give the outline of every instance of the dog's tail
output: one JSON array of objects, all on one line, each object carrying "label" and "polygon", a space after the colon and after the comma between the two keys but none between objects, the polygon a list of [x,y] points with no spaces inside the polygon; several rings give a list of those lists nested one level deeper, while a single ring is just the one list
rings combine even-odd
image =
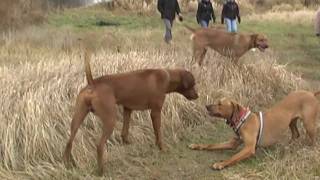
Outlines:
[{"label": "dog's tail", "polygon": [[193,33],[197,30],[196,29],[189,26],[185,24],[183,26],[187,29]]},{"label": "dog's tail", "polygon": [[85,58],[84,56],[85,63],[84,61],[85,67],[85,71],[86,77],[88,84],[92,86],[94,83],[91,70],[90,63],[90,54],[86,49],[85,54]]},{"label": "dog's tail", "polygon": [[320,95],[320,91],[318,91],[313,94],[316,96]]}]

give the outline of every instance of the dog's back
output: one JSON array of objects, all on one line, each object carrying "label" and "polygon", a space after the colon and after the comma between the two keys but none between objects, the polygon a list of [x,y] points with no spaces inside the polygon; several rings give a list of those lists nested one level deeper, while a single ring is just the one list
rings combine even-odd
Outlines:
[{"label": "dog's back", "polygon": [[166,90],[168,86],[169,80],[169,76],[165,70],[157,69],[143,69],[145,70],[140,70],[124,73],[103,76],[98,78],[94,80],[96,86],[107,86],[112,89],[115,98],[117,103],[133,109],[143,109],[147,108],[148,102],[149,104],[150,99],[161,96],[161,97],[166,94]]},{"label": "dog's back", "polygon": [[209,47],[215,50],[221,54],[221,55],[228,56],[235,56],[239,57],[243,54],[249,49],[250,41],[251,40],[249,35],[240,33],[230,33],[220,28],[208,28],[206,29],[200,29],[193,33],[193,40],[195,45],[196,43],[196,46],[203,47]]},{"label": "dog's back", "polygon": [[283,110],[285,111],[298,112],[296,113],[300,112],[306,108],[312,108],[316,106],[319,106],[319,102],[316,97],[317,93],[315,93],[307,91],[301,90],[297,90],[299,91],[294,91],[290,93],[280,101],[271,108],[272,109]]}]

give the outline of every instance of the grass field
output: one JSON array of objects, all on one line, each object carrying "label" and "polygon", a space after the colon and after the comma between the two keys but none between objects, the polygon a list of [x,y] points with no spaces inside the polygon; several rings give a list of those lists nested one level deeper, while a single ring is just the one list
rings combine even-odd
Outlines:
[{"label": "grass field", "polygon": [[[129,139],[133,144],[122,145],[120,135],[122,123],[121,109],[119,109],[119,120],[113,135],[107,143],[105,179],[273,179],[320,179],[320,148],[318,139],[315,147],[306,146],[304,132],[297,142],[289,145],[290,133],[286,133],[280,143],[269,148],[259,148],[255,156],[223,171],[213,171],[209,167],[212,163],[228,158],[238,150],[210,152],[188,150],[187,145],[191,143],[214,143],[224,141],[232,136],[232,131],[221,121],[208,117],[203,106],[212,102],[217,98],[225,96],[232,97],[255,111],[269,107],[291,90],[298,89],[319,90],[320,69],[320,40],[313,36],[312,20],[314,12],[307,10],[295,12],[289,15],[281,12],[243,17],[243,22],[240,26],[240,32],[263,32],[269,37],[271,48],[264,53],[251,51],[241,59],[240,67],[232,65],[228,60],[210,51],[206,57],[205,68],[197,68],[191,61],[190,33],[179,23],[174,23],[174,45],[168,46],[162,41],[163,29],[162,23],[158,14],[140,15],[136,13],[108,12],[101,8],[94,7],[68,10],[59,14],[49,14],[47,23],[39,26],[31,26],[21,30],[4,33],[0,40],[0,89],[2,96],[1,100],[0,127],[0,179],[102,179],[96,176],[96,154],[95,145],[101,133],[101,125],[96,117],[90,115],[80,129],[75,140],[73,152],[77,167],[67,170],[61,162],[61,158],[68,136],[75,98],[80,88],[86,84],[80,47],[84,44],[94,52],[91,63],[94,76],[150,67],[183,67],[192,71],[197,79],[197,86],[200,96],[198,100],[190,102],[178,95],[168,95],[162,115],[162,126],[167,152],[159,152],[155,145],[151,121],[147,112],[133,113]],[[195,26],[194,17],[190,12],[185,18],[187,24]]]}]

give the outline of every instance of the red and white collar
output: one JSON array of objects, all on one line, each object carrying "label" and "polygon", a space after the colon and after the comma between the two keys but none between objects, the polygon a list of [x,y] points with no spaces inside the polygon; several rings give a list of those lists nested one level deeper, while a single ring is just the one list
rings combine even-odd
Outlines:
[{"label": "red and white collar", "polygon": [[233,128],[234,131],[237,135],[240,128],[247,119],[248,117],[251,113],[250,109],[248,108],[242,108],[238,114],[233,114],[231,118],[232,119],[227,119],[226,123],[232,128]]}]

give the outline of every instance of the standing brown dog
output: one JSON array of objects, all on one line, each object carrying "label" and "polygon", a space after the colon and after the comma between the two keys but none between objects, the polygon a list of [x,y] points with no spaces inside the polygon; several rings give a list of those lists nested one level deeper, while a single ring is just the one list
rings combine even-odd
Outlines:
[{"label": "standing brown dog", "polygon": [[259,34],[253,34],[233,33],[227,32],[220,28],[202,28],[197,30],[185,25],[186,28],[192,31],[191,38],[193,42],[193,57],[200,66],[202,65],[204,58],[208,48],[212,48],[220,54],[227,57],[232,59],[236,63],[238,62],[239,58],[245,54],[248,51],[253,48],[257,48],[261,51],[264,52],[265,49],[269,47],[267,39],[265,35]]},{"label": "standing brown dog", "polygon": [[257,146],[268,146],[273,144],[278,141],[282,133],[289,127],[292,133],[292,140],[294,140],[300,136],[297,127],[297,120],[302,120],[305,129],[311,140],[311,144],[313,145],[315,141],[316,127],[316,120],[319,108],[319,102],[315,96],[320,95],[320,91],[316,93],[313,93],[305,91],[296,91],[291,93],[281,101],[271,108],[262,113],[262,119],[255,114],[250,112],[250,111],[234,101],[223,98],[219,100],[215,103],[206,107],[210,115],[213,116],[227,119],[227,124],[233,128],[237,135],[228,142],[220,144],[193,144],[189,145],[190,148],[196,150],[214,150],[235,149],[243,142],[245,147],[238,153],[233,156],[229,159],[212,165],[212,168],[220,170],[226,167],[234,164],[255,154],[255,150]]},{"label": "standing brown dog", "polygon": [[144,110],[151,109],[151,117],[157,144],[161,151],[163,148],[161,137],[161,132],[160,128],[161,124],[161,110],[167,93],[177,92],[185,97],[189,100],[197,99],[198,97],[195,87],[195,81],[194,77],[190,72],[183,69],[176,69],[172,70],[166,69],[152,69],[140,70],[131,72],[112,75],[108,75],[93,79],[92,76],[89,63],[89,56],[86,52],[85,61],[85,69],[88,85],[81,90],[77,98],[74,115],[71,124],[71,134],[65,150],[63,159],[67,164],[71,159],[71,155],[72,143],[79,127],[89,112],[92,112],[98,116],[99,116],[103,124],[103,133],[99,143],[97,146],[97,158],[99,171],[99,175],[103,173],[103,156],[105,143],[112,133],[116,122],[116,105],[123,105],[124,109],[124,122],[122,132],[122,138],[125,143],[128,143],[128,136],[130,117],[132,110]]}]

